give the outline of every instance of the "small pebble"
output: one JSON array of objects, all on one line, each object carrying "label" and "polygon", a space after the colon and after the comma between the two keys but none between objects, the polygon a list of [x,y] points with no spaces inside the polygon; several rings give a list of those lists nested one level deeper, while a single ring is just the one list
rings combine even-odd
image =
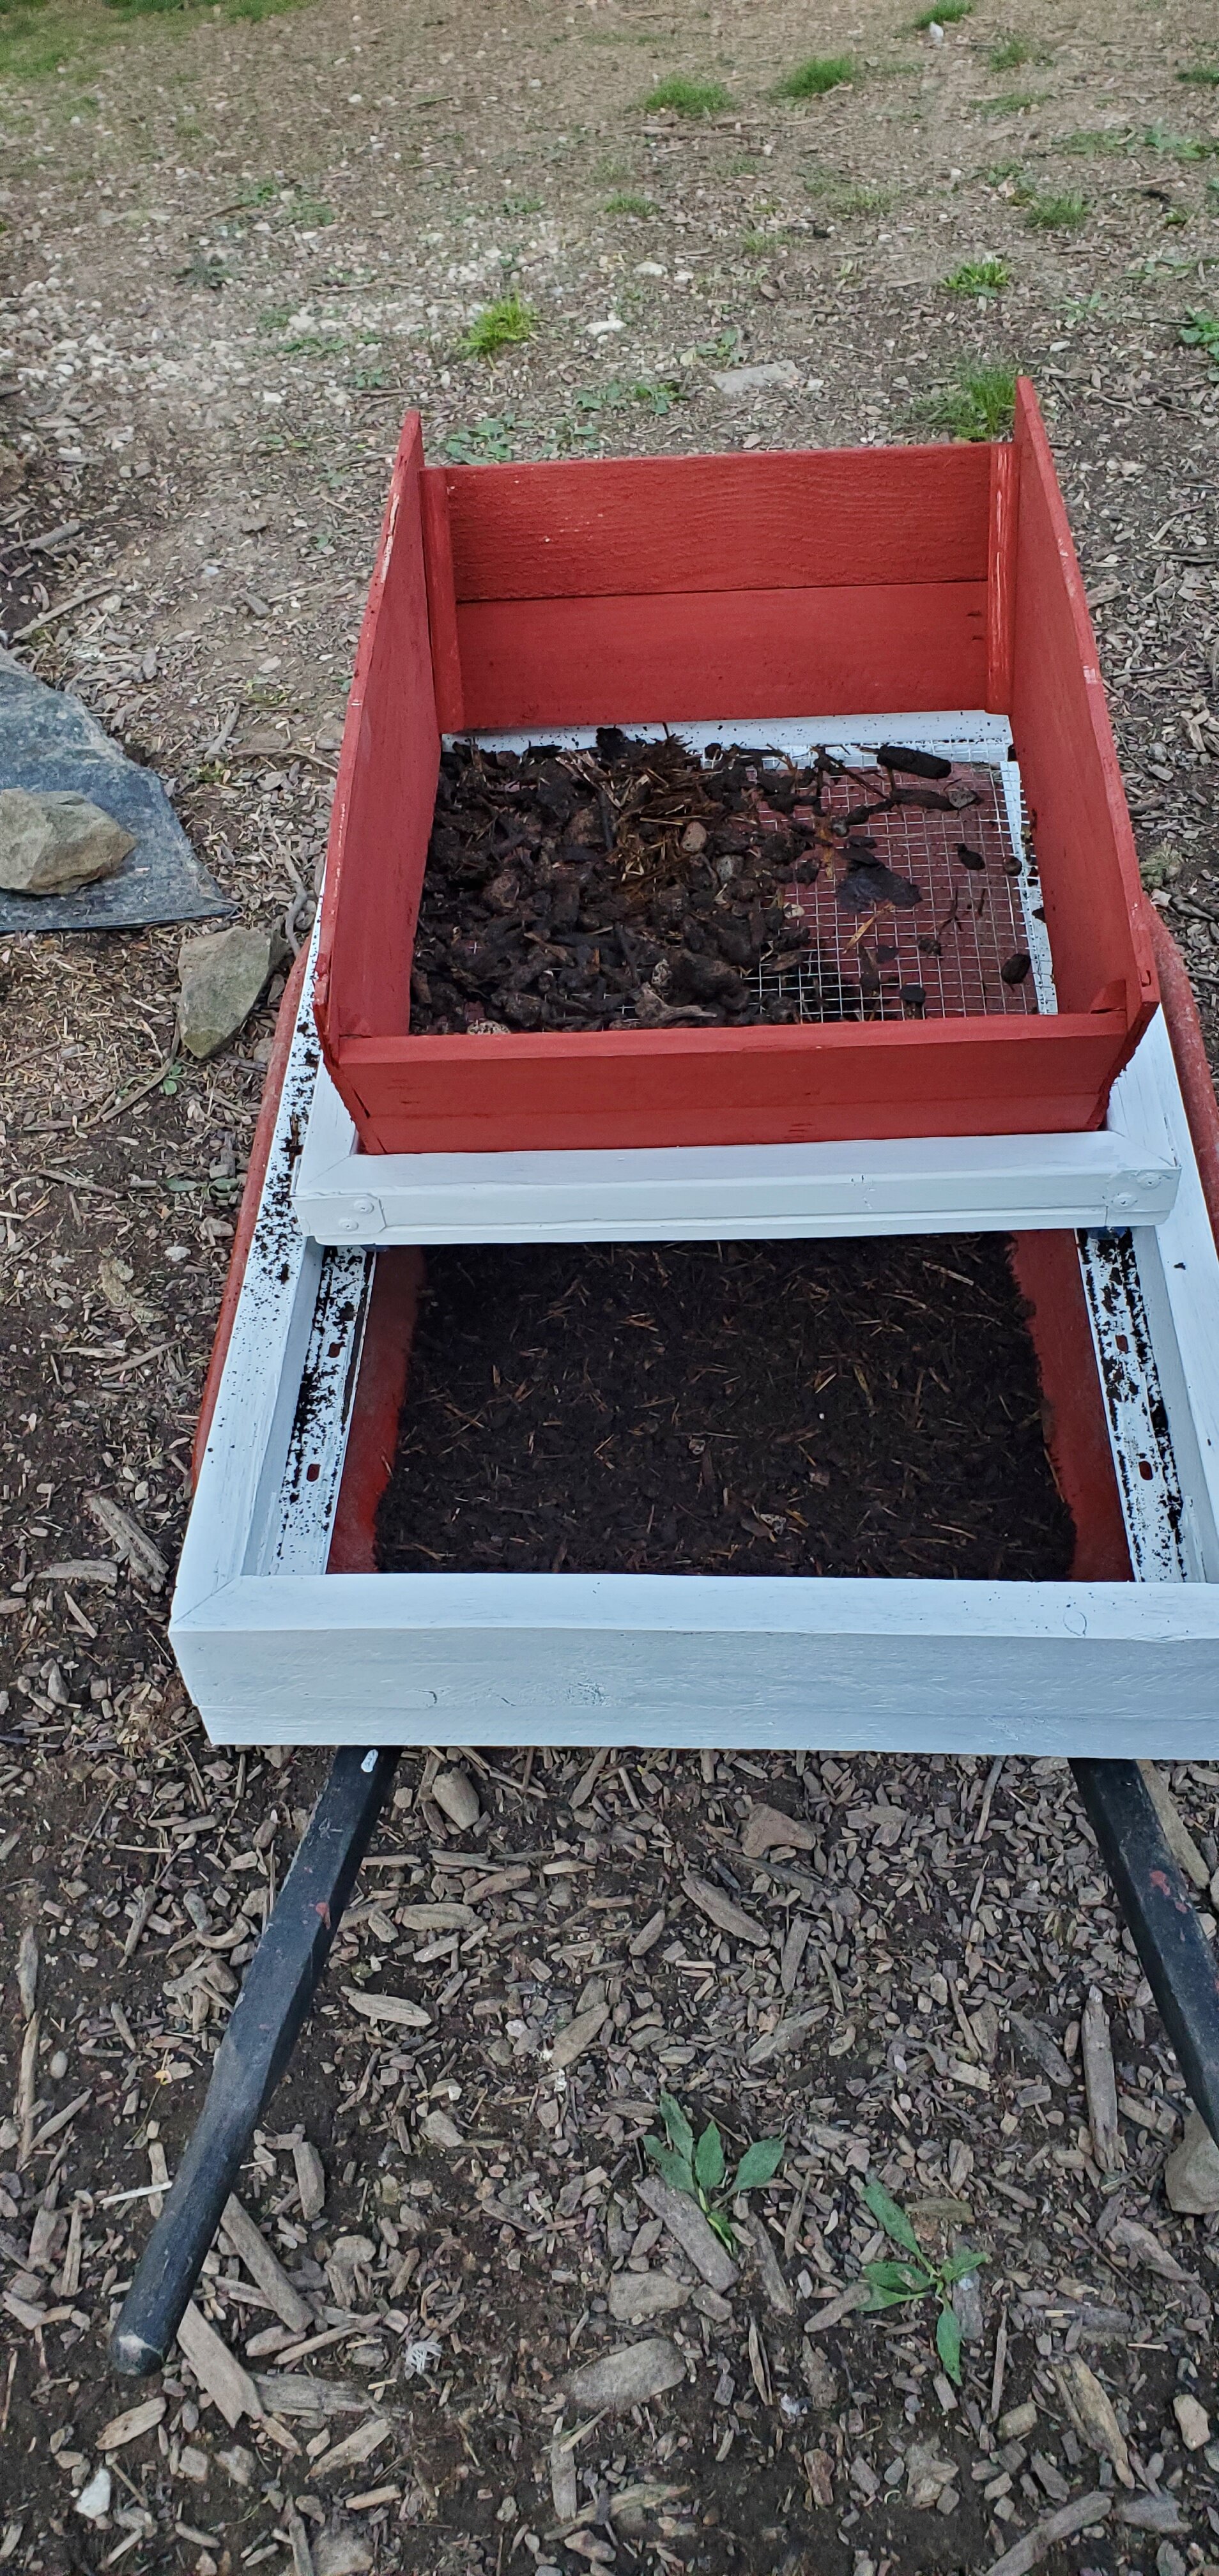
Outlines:
[{"label": "small pebble", "polygon": [[468,1831],[478,1822],[481,1812],[479,1797],[467,1773],[457,1767],[439,1771],[432,1782],[431,1794],[440,1810],[459,1831]]},{"label": "small pebble", "polygon": [[112,2480],[110,2470],[103,2466],[97,2469],[75,2499],[75,2511],[89,2521],[98,2522],[108,2513],[112,2494]]},{"label": "small pebble", "polygon": [[49,2062],[48,2072],[51,2080],[57,2083],[63,2080],[68,2068],[68,2058],[65,2051],[58,2049],[52,2055]]},{"label": "small pebble", "polygon": [[1173,2401],[1173,2409],[1182,2440],[1187,2450],[1193,2452],[1202,2449],[1210,2439],[1210,2421],[1206,2412],[1194,2396],[1186,2392],[1178,2394]]}]

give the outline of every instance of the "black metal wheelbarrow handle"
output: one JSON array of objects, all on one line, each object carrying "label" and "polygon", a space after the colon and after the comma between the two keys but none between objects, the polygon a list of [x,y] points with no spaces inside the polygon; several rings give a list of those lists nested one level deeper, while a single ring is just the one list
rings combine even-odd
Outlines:
[{"label": "black metal wheelbarrow handle", "polygon": [[1215,2139],[1219,2143],[1219,1960],[1207,1939],[1168,1843],[1138,1763],[1077,1758],[1070,1767],[1128,1927],[1191,2096]]},{"label": "black metal wheelbarrow handle", "polygon": [[[262,2107],[288,2063],[393,1776],[398,1751],[340,1751],[248,1970],[216,2059],[202,2113],[113,2329],[110,2348],[116,2369],[144,2377],[163,2366],[251,2141]],[[1193,2100],[1219,2142],[1219,1982],[1215,1960],[1171,1853],[1138,1763],[1079,1760],[1072,1764],[1075,1780]]]},{"label": "black metal wheelbarrow handle", "polygon": [[204,2107],[121,2309],[109,2343],[113,2363],[121,2373],[142,2377],[160,2370],[167,2357],[263,2109],[291,2056],[397,1765],[398,1750],[340,1750],[249,1966],[214,2063]]}]

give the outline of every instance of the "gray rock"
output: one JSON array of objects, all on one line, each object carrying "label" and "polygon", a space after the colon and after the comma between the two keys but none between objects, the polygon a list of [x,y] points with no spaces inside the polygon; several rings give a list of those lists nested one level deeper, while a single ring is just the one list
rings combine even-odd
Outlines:
[{"label": "gray rock", "polygon": [[616,2323],[636,2324],[685,2305],[690,2295],[689,2287],[662,2271],[633,2272],[624,2270],[613,2275],[608,2283],[607,2294],[609,2313]]},{"label": "gray rock", "polygon": [[755,393],[770,389],[795,390],[800,383],[800,372],[793,361],[781,361],[731,369],[715,373],[712,380],[720,393],[732,400],[747,399]]},{"label": "gray rock", "polygon": [[1155,2532],[1181,2533],[1189,2528],[1175,2496],[1165,2492],[1137,2496],[1127,2499],[1118,2507],[1117,2520],[1125,2526]]},{"label": "gray rock", "polygon": [[352,2529],[320,2532],[311,2541],[311,2555],[315,2576],[362,2576],[374,2566],[372,2548]]},{"label": "gray rock", "polygon": [[1165,2187],[1170,2206],[1178,2214],[1206,2215],[1219,2211],[1219,2150],[1200,2114],[1191,2108],[1186,2115],[1183,2142],[1167,2160],[1164,2175]]},{"label": "gray rock", "polygon": [[567,2394],[574,2405],[628,2408],[648,2401],[685,2380],[685,2366],[675,2346],[665,2337],[653,2337],[624,2347],[576,2370],[567,2381]]},{"label": "gray rock", "polygon": [[270,933],[236,925],[226,930],[198,935],[183,941],[179,954],[178,1036],[182,1047],[198,1058],[208,1058],[232,1040],[256,1005],[278,961],[277,946]]},{"label": "gray rock", "polygon": [[71,790],[32,791],[20,786],[0,790],[0,889],[33,898],[67,893],[115,874],[135,846],[134,836],[92,800]]}]

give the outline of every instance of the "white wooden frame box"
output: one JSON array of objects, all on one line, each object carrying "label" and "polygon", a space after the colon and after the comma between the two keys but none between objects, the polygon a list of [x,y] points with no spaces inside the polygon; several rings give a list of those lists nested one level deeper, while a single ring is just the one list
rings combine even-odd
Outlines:
[{"label": "white wooden frame box", "polygon": [[[1043,1584],[751,1577],[327,1573],[376,1255],[306,1241],[291,1212],[291,1172],[318,1062],[306,982],[259,1208],[177,1578],[170,1634],[186,1683],[217,1743],[643,1743],[1213,1757],[1219,1740],[1219,1267],[1168,1033],[1159,1014],[1114,1090],[1110,1132],[1138,1141],[1135,1162],[1181,1175],[1162,1221],[1080,1238],[1080,1255],[1135,1581]],[[904,1230],[933,1230],[945,1215],[914,1207]]]}]

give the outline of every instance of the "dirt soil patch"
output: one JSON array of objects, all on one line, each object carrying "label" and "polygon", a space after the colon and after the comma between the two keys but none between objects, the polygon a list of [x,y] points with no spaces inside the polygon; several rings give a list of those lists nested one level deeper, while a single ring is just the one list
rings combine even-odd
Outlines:
[{"label": "dirt soil patch", "polygon": [[397,1459],[379,1517],[379,1559],[386,1570],[574,1571],[1060,1579],[1068,1573],[1075,1537],[1045,1456],[1035,1358],[1001,1240],[922,1244],[878,1238],[862,1242],[433,1250],[428,1260]]},{"label": "dirt soil patch", "polygon": [[412,1031],[667,1026],[922,1016],[957,988],[964,1008],[1003,1011],[1026,984],[1030,964],[1014,881],[1019,871],[993,773],[954,770],[952,761],[906,746],[884,745],[869,772],[820,752],[812,765],[717,744],[700,757],[673,734],[653,743],[606,727],[589,749],[485,752],[459,745],[443,754],[412,969]]}]

